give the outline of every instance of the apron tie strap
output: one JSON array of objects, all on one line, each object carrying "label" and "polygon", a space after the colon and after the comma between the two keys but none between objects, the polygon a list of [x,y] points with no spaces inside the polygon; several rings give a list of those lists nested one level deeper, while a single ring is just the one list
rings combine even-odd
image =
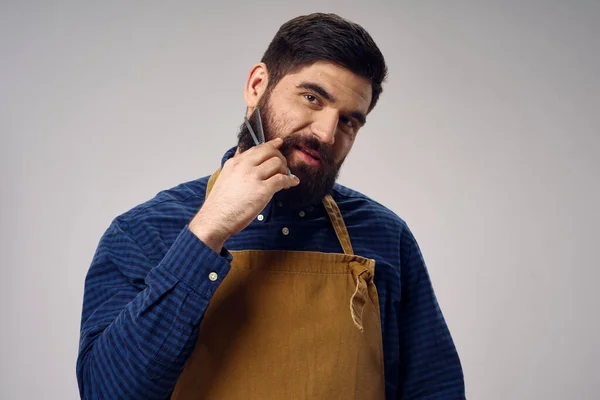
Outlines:
[{"label": "apron tie strap", "polygon": [[373,276],[370,270],[369,270],[364,266],[359,263],[351,262],[350,266],[352,269],[352,274],[356,280],[356,287],[354,292],[350,299],[350,307],[351,315],[354,325],[362,332],[364,332],[363,321],[363,312],[369,297],[368,288],[368,284],[371,283]]}]

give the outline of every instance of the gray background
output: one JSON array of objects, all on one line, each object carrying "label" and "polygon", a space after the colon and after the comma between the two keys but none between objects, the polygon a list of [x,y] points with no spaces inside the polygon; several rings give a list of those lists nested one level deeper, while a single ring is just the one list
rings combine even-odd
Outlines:
[{"label": "gray background", "polygon": [[413,230],[421,246],[441,305],[461,355],[470,399],[600,399],[600,350],[598,234],[599,213],[600,1],[421,1],[379,2],[304,1],[297,4],[259,1],[239,2],[1,2],[0,15],[1,238],[0,317],[1,399],[77,399],[75,369],[84,278],[99,238],[115,216],[148,199],[161,190],[213,172],[225,150],[233,145],[244,111],[242,91],[248,73],[282,23],[295,16],[315,11],[333,11],[362,24],[372,34],[389,62],[390,76],[384,93],[343,168],[341,182],[367,194],[397,212]]}]

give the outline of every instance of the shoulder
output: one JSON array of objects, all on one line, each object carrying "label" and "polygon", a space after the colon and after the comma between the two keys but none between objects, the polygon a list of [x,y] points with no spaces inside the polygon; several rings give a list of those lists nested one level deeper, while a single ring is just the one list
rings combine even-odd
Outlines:
[{"label": "shoulder", "polygon": [[154,214],[162,214],[164,213],[171,214],[183,211],[191,206],[193,207],[202,203],[205,195],[209,175],[195,180],[181,183],[176,186],[160,191],[152,198],[139,204],[121,215],[118,218],[126,222],[150,216]]},{"label": "shoulder", "polygon": [[113,222],[139,245],[149,257],[159,259],[175,240],[181,231],[190,221],[204,202],[206,188],[209,175],[195,180],[181,183],[176,186],[160,191],[152,198],[141,203],[116,217]]},{"label": "shoulder", "polygon": [[400,216],[390,209],[372,198],[358,191],[336,183],[331,192],[332,196],[338,205],[345,219],[360,219],[364,223],[379,225],[385,228],[398,232],[405,232],[408,228],[406,223]]}]

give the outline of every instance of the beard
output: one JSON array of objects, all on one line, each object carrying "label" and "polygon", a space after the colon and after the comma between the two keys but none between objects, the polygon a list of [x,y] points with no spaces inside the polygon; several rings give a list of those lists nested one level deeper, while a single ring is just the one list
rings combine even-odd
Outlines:
[{"label": "beard", "polygon": [[[341,166],[345,158],[336,164],[333,158],[331,146],[321,142],[312,134],[304,135],[283,132],[283,126],[275,120],[269,100],[270,95],[267,91],[260,100],[258,106],[262,121],[265,141],[270,141],[280,136],[284,141],[280,151],[286,159],[291,172],[299,178],[300,182],[297,186],[275,192],[274,199],[293,209],[299,209],[315,205],[321,202],[333,187],[338,177]],[[302,162],[290,164],[291,153],[300,146],[318,152],[320,161],[319,166],[312,166]],[[255,145],[251,135],[244,122],[238,135],[238,146],[241,153],[247,150]],[[255,133],[257,132],[256,121],[252,116],[249,121]]]}]

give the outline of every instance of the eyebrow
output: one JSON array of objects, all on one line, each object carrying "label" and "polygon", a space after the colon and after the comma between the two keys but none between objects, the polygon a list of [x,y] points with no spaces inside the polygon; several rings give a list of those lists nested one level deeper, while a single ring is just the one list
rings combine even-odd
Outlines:
[{"label": "eyebrow", "polygon": [[[335,97],[328,92],[324,87],[318,84],[309,82],[302,82],[296,86],[297,88],[311,91],[317,94],[326,100],[331,103],[337,103]],[[353,111],[349,113],[349,117],[350,116],[358,121],[362,126],[366,124],[366,116],[362,112],[358,111]]]}]

